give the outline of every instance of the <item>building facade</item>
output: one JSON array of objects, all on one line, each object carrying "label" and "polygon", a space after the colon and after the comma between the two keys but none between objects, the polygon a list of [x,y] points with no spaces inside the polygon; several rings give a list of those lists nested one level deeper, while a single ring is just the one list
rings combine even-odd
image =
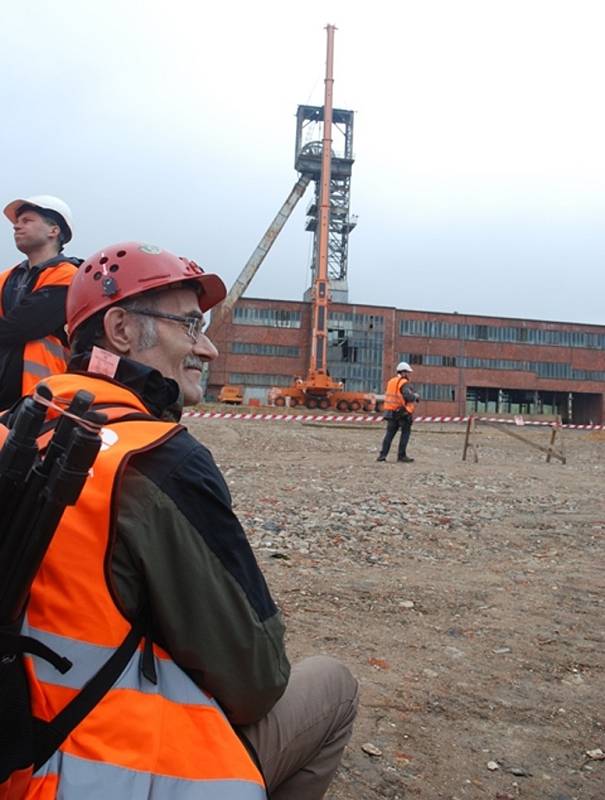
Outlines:
[{"label": "building facade", "polygon": [[[343,379],[346,389],[381,393],[396,364],[403,359],[413,365],[413,382],[422,399],[417,413],[462,415],[471,412],[561,416],[564,422],[602,424],[605,394],[605,326],[398,309],[386,307],[331,303],[329,315],[328,367],[333,378]],[[208,397],[216,397],[223,384],[240,384],[246,397],[265,401],[271,386],[288,386],[296,376],[306,376],[310,354],[311,303],[245,298],[238,300],[229,318],[209,330],[221,353],[209,370]]]}]

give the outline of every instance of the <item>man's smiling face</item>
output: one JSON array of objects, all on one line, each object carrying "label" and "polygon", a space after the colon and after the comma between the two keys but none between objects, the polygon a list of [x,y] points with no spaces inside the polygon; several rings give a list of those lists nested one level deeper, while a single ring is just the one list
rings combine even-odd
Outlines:
[{"label": "man's smiling face", "polygon": [[190,288],[183,287],[165,291],[156,296],[152,311],[156,337],[152,346],[141,346],[141,342],[134,343],[128,355],[132,359],[158,370],[165,378],[171,378],[177,382],[183,394],[185,405],[194,405],[202,400],[202,389],[200,383],[203,364],[216,358],[218,351],[204,333],[200,333],[196,341],[196,332],[190,329],[196,327],[185,322],[161,318],[159,314],[168,314],[192,320],[196,318],[203,320],[196,291]]}]

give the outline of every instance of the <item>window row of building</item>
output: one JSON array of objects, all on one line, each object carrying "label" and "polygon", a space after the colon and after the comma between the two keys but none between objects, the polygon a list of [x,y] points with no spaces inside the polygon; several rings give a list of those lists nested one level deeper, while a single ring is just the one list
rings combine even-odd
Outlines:
[{"label": "window row of building", "polygon": [[328,359],[328,368],[333,378],[337,380],[343,380],[349,390],[372,391],[381,391],[380,386],[382,383],[382,366],[369,363],[345,363],[337,361],[332,361]]},{"label": "window row of building", "polygon": [[[231,316],[234,324],[285,328],[301,328],[301,311],[290,309],[282,309],[271,307],[261,307],[236,305]],[[342,328],[348,331],[356,330],[365,332],[370,331],[382,332],[384,328],[384,320],[382,316],[364,313],[342,312],[331,311],[328,316],[328,327]]]},{"label": "window row of building", "polygon": [[[382,368],[382,347],[371,341],[344,338],[340,340],[329,340],[330,350],[329,356],[337,357],[335,353],[339,352],[339,360],[343,362],[355,362],[362,361]],[[243,342],[235,341],[230,343],[230,352],[236,354],[296,358],[300,358],[300,348],[296,346],[280,345],[255,342]],[[419,360],[414,363],[423,363]],[[333,348],[339,348],[338,352]]]},{"label": "window row of building", "polygon": [[466,324],[427,320],[405,319],[400,320],[399,333],[403,336],[411,336],[478,341],[517,343],[536,345],[576,347],[581,348],[605,348],[605,334],[600,334],[587,332],[514,326],[498,326],[478,324]]},{"label": "window row of building", "polygon": [[420,396],[421,400],[430,401],[435,401],[454,402],[456,398],[456,387],[452,385],[442,384],[430,384],[414,383],[413,386]]},{"label": "window row of building", "polygon": [[301,328],[301,311],[268,307],[264,307],[242,306],[236,305],[233,310],[232,319],[234,324],[238,324],[260,326],[284,328]]},{"label": "window row of building", "polygon": [[379,315],[373,315],[365,313],[344,312],[330,311],[328,315],[328,321],[329,325],[333,325],[366,331],[378,329],[382,331],[384,328],[384,318]]},{"label": "window row of building", "polygon": [[466,412],[471,413],[497,413],[526,414],[541,416],[565,416],[569,411],[570,404],[573,405],[573,397],[566,393],[531,390],[517,390],[482,387],[468,387],[466,391]]},{"label": "window row of building", "polygon": [[230,352],[240,354],[257,355],[298,358],[300,355],[300,348],[295,346],[290,346],[250,342],[240,342],[236,341],[231,343],[230,348]]},{"label": "window row of building", "polygon": [[293,384],[293,376],[280,374],[241,373],[230,373],[228,382],[231,384],[253,386],[260,386],[264,387],[277,386],[287,386]]},{"label": "window row of building", "polygon": [[400,355],[400,360],[405,360],[411,365],[438,366],[481,369],[508,370],[531,372],[542,378],[562,378],[571,380],[590,381],[605,381],[605,371],[575,369],[570,364],[563,362],[541,362],[471,357],[464,356],[460,357],[446,355],[405,353]]}]

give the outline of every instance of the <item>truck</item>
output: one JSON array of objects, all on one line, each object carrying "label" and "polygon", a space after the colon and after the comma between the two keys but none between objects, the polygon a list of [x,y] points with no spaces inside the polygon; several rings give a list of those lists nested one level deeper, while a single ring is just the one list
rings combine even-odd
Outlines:
[{"label": "truck", "polygon": [[221,389],[217,398],[218,402],[233,405],[241,405],[243,402],[243,390],[241,386],[235,385],[224,385]]},{"label": "truck", "polygon": [[374,394],[354,391],[346,391],[343,383],[332,379],[329,375],[319,372],[309,373],[306,379],[296,378],[291,386],[285,387],[275,387],[270,390],[268,399],[270,404],[279,407],[287,406],[291,408],[299,406],[314,409],[326,410],[332,408],[343,412],[348,411],[357,412],[361,411],[372,412],[376,410],[376,399]]}]

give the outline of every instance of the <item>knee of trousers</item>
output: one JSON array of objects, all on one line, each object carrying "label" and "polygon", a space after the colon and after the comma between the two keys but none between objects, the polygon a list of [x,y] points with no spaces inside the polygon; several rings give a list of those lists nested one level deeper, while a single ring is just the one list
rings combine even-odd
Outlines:
[{"label": "knee of trousers", "polygon": [[293,669],[304,669],[313,679],[313,683],[330,698],[331,702],[342,704],[349,704],[353,717],[357,711],[359,692],[358,682],[347,667],[332,656],[319,655],[307,658],[295,665]]}]

